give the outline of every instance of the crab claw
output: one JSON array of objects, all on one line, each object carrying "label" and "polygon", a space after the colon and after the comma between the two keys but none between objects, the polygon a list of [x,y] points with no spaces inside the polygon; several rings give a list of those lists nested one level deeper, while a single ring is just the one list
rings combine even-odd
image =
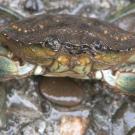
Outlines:
[{"label": "crab claw", "polygon": [[125,64],[120,66],[117,71],[115,75],[116,77],[116,87],[122,91],[123,92],[128,94],[135,95],[135,64],[129,63],[130,64]]},{"label": "crab claw", "polygon": [[135,96],[135,73],[128,73],[124,72],[126,73],[122,72],[124,73],[118,73],[116,81],[116,87],[119,88],[122,92],[133,95],[134,94]]},{"label": "crab claw", "polygon": [[110,85],[113,86],[115,91],[118,92],[130,95],[135,95],[135,65],[133,64],[129,65],[127,64],[126,66],[126,63],[123,67],[123,65],[120,67],[118,69],[115,73],[111,70],[110,69],[108,70],[97,71],[96,76],[97,78],[101,79],[101,78]]},{"label": "crab claw", "polygon": [[27,63],[22,66],[19,65],[19,63],[12,60],[7,57],[3,56],[0,56],[0,81],[2,81],[12,79],[14,78],[26,76],[30,74],[34,70],[35,66],[31,64],[29,64]]}]

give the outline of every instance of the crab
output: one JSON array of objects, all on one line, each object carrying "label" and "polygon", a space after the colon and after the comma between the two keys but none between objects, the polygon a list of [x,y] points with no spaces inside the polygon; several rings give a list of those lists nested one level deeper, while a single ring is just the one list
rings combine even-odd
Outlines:
[{"label": "crab", "polygon": [[135,53],[135,35],[132,33],[123,30],[117,27],[112,24],[92,18],[81,17],[74,15],[67,15],[63,14],[53,15],[41,14],[43,15],[39,15],[14,22],[6,26],[0,30],[0,40],[1,44],[0,49],[0,80],[3,81],[11,79],[17,79],[33,75],[40,75],[50,77],[67,77],[83,79],[98,79],[102,80],[107,83],[114,88],[115,91],[127,94],[135,95]]}]

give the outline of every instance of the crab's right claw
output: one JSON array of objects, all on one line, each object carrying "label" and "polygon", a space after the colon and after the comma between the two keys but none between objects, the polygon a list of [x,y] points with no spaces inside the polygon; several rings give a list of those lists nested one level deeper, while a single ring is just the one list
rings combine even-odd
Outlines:
[{"label": "crab's right claw", "polygon": [[33,71],[35,66],[31,64],[27,64],[27,63],[22,66],[18,65],[20,64],[12,60],[7,57],[3,56],[0,56],[0,81],[2,81],[16,78],[26,76],[32,72]]},{"label": "crab's right claw", "polygon": [[17,72],[17,70],[16,66],[11,60],[6,57],[2,56],[0,56],[0,80],[7,80],[11,78],[11,76],[15,76]]}]

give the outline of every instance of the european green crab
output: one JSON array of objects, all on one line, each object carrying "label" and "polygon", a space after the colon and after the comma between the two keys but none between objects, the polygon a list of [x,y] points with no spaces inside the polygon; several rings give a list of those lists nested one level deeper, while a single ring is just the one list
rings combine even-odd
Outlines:
[{"label": "european green crab", "polygon": [[41,75],[51,77],[53,76],[58,77],[67,77],[85,79],[101,79],[106,82],[110,85],[114,87],[115,90],[125,93],[134,95],[135,93],[135,34],[127,32],[111,24],[96,19],[90,18],[81,17],[72,15],[65,15],[61,14],[57,15],[48,15],[44,14],[24,19],[10,24],[4,27],[0,31],[0,42],[2,43],[0,47],[0,80],[4,81],[11,79],[24,77],[32,75]]}]

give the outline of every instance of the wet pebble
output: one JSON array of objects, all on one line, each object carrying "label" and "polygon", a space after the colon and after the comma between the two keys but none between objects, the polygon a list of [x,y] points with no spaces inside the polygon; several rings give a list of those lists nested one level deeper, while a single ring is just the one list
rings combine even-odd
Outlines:
[{"label": "wet pebble", "polygon": [[85,135],[86,132],[88,127],[89,121],[89,119],[84,117],[78,117],[68,116],[64,116],[61,118],[60,127],[60,135]]},{"label": "wet pebble", "polygon": [[40,82],[39,87],[40,91],[43,96],[44,97],[51,101],[52,102],[62,106],[67,106],[69,107],[74,106],[80,104],[83,99],[84,95],[84,93],[82,89],[82,88],[79,87],[74,81],[69,78],[45,78]]},{"label": "wet pebble", "polygon": [[25,11],[26,10],[28,10],[30,12],[34,12],[37,11],[35,12],[40,11],[44,10],[43,2],[40,0],[26,0],[24,4]]},{"label": "wet pebble", "polygon": [[20,134],[18,135],[22,134],[20,135],[44,135],[44,133],[46,126],[45,122],[43,120],[37,119],[38,120],[33,121],[35,122],[29,123],[23,126],[19,132]]},{"label": "wet pebble", "polygon": [[115,20],[115,25],[116,25],[123,29],[127,31],[134,32],[135,32],[135,24],[134,26],[135,18],[135,13],[130,13],[132,14],[129,14],[120,18],[116,21]]}]

